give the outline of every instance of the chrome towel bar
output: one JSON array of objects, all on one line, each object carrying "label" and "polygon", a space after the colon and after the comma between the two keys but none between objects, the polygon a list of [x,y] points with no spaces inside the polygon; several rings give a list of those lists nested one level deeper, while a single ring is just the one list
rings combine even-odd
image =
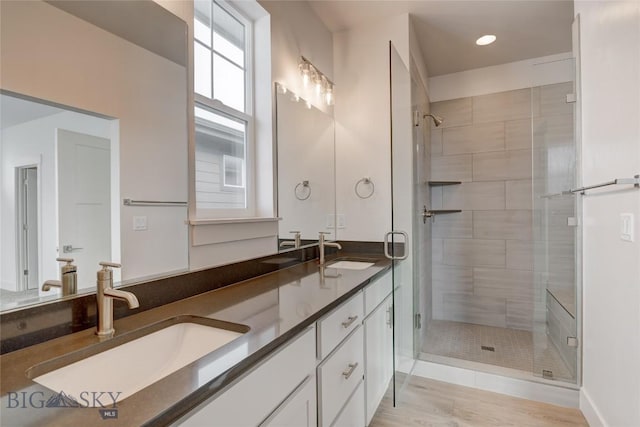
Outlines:
[{"label": "chrome towel bar", "polygon": [[610,181],[598,184],[587,186],[582,187],[570,190],[571,193],[579,193],[584,195],[586,191],[607,186],[616,185],[634,185],[635,188],[640,188],[640,173],[632,178],[620,178]]},{"label": "chrome towel bar", "polygon": [[125,198],[122,203],[126,206],[168,206],[187,207],[187,202],[167,201],[154,201],[140,200],[136,200]]}]

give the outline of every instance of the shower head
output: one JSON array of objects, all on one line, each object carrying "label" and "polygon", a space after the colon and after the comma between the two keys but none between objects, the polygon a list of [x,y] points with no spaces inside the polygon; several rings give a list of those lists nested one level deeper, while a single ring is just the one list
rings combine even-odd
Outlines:
[{"label": "shower head", "polygon": [[429,113],[423,116],[424,118],[429,117],[431,117],[436,127],[438,127],[442,124],[444,120],[440,117]]}]

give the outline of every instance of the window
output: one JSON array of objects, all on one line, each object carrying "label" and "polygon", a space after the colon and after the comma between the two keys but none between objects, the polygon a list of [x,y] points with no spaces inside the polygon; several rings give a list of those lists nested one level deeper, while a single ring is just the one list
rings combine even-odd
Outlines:
[{"label": "window", "polygon": [[220,0],[194,0],[194,68],[196,159],[195,185],[197,217],[247,217],[254,215],[252,169],[254,149],[253,132],[251,46],[252,23],[230,5]]}]

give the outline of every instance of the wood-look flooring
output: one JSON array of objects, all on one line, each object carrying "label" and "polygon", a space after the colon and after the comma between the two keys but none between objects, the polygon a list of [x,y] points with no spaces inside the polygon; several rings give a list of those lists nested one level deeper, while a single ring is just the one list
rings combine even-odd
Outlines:
[{"label": "wood-look flooring", "polygon": [[414,376],[402,393],[399,407],[394,408],[390,389],[386,394],[369,427],[381,427],[474,426],[558,427],[563,426],[589,426],[579,409],[567,408],[470,388]]}]

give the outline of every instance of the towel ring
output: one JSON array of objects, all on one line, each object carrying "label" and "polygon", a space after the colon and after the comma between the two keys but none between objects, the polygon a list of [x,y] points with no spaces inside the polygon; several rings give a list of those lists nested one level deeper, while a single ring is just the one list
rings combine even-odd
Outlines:
[{"label": "towel ring", "polygon": [[[365,178],[360,179],[355,185],[354,189],[357,196],[362,199],[366,199],[371,197],[374,193],[375,191],[375,186],[372,180],[368,177],[363,177]],[[369,185],[371,188],[369,193],[365,195],[363,194],[359,191],[360,184],[362,184]]]},{"label": "towel ring", "polygon": [[[306,200],[310,197],[311,193],[311,189],[308,180],[305,180],[300,183],[297,184],[294,190],[294,194],[296,198],[297,199],[302,201]],[[299,189],[302,189],[300,188],[305,189],[306,187],[306,196],[302,195],[302,197],[299,193]]]}]

